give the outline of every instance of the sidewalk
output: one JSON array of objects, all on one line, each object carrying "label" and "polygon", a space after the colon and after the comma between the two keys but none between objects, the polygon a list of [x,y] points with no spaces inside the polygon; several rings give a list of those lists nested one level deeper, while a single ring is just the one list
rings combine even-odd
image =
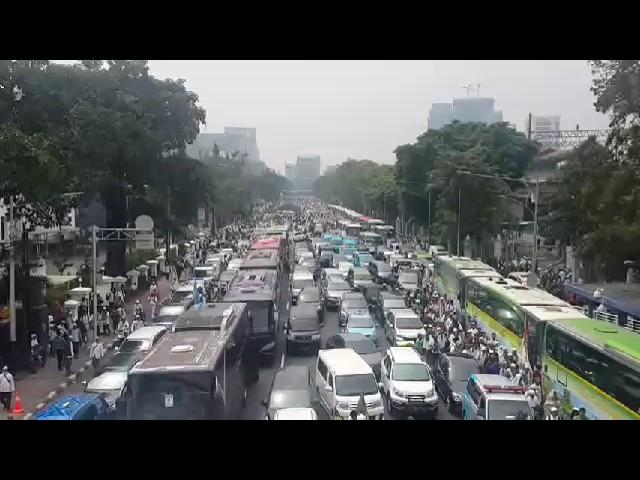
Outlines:
[{"label": "sidewalk", "polygon": [[[17,419],[27,419],[30,415],[61,394],[71,383],[92,379],[93,371],[89,358],[89,345],[80,349],[79,359],[73,359],[71,375],[66,375],[65,371],[58,371],[56,358],[49,356],[45,367],[40,369],[34,374],[22,372],[16,375],[16,389],[22,400],[25,414],[20,416],[13,416]],[[131,314],[136,300],[140,300],[148,318],[151,312],[148,302],[148,290],[133,295],[126,304],[127,313]],[[158,281],[158,294],[160,300],[169,295],[169,282],[164,278]],[[108,351],[111,347],[115,335],[99,337]],[[12,415],[2,409],[0,413],[0,421],[9,419]],[[15,396],[11,406],[15,408]]]}]

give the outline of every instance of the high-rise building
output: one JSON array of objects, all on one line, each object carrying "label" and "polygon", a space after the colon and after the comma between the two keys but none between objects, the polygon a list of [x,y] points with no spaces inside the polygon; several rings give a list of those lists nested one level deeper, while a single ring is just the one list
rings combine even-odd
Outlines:
[{"label": "high-rise building", "polygon": [[495,100],[492,98],[480,97],[454,98],[452,103],[433,103],[429,113],[428,124],[428,130],[434,130],[439,129],[455,121],[464,122],[477,122],[491,124],[503,121],[501,111],[495,109]]},{"label": "high-rise building", "polygon": [[200,159],[212,154],[216,145],[221,154],[232,156],[238,154],[249,162],[256,163],[260,162],[259,151],[257,146],[256,133],[256,128],[230,127],[225,127],[223,133],[203,133],[199,134],[194,142],[186,146],[186,153],[193,158]]},{"label": "high-rise building", "polygon": [[296,187],[299,189],[311,189],[315,181],[320,175],[321,160],[320,156],[314,155],[305,155],[297,157],[295,168]]},{"label": "high-rise building", "polygon": [[285,177],[292,182],[296,181],[295,180],[296,174],[296,168],[295,164],[287,163],[285,163]]},{"label": "high-rise building", "polygon": [[328,165],[325,167],[324,174],[325,175],[332,174],[336,172],[338,167],[338,165]]}]

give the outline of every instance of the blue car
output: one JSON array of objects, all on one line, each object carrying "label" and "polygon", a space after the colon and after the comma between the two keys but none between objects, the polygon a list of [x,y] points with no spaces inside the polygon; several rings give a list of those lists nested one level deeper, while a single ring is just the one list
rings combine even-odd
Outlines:
[{"label": "blue car", "polygon": [[105,399],[103,394],[89,393],[65,396],[55,401],[54,403],[47,406],[34,415],[34,420],[98,420],[105,419],[111,416],[113,412],[110,408]]},{"label": "blue car", "polygon": [[376,328],[375,324],[368,310],[363,309],[361,310],[353,310],[349,312],[346,327],[346,333],[360,334],[365,336],[371,340],[377,345],[378,343]]}]

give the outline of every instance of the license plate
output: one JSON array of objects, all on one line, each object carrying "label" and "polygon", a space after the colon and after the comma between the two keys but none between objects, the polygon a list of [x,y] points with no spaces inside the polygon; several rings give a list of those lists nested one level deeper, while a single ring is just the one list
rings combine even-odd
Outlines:
[{"label": "license plate", "polygon": [[174,405],[174,398],[172,394],[165,394],[164,397],[164,402],[165,408],[172,408]]}]

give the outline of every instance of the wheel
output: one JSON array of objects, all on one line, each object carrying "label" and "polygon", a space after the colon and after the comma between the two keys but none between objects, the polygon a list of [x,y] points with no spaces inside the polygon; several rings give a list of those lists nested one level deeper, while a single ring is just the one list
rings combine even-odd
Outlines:
[{"label": "wheel", "polygon": [[386,399],[387,412],[391,415],[394,415],[395,411],[395,408],[393,407],[390,394],[387,394]]}]

